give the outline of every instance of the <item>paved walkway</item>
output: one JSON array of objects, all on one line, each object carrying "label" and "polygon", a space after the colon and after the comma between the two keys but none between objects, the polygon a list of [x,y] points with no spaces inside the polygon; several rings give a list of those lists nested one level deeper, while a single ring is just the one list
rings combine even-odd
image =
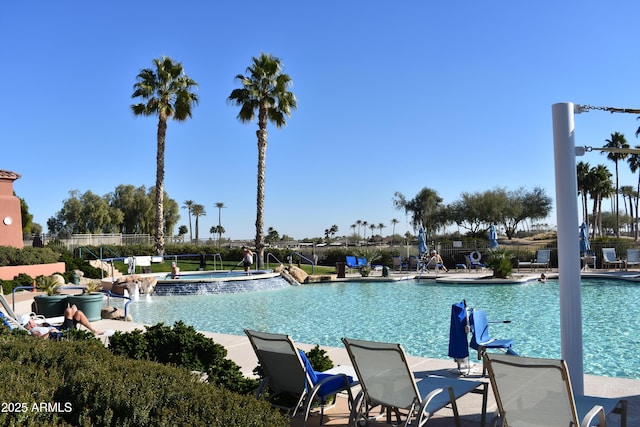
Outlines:
[{"label": "paved walkway", "polygon": [[[629,402],[628,426],[640,426],[640,380],[636,380],[585,375],[585,394],[607,397],[626,398]],[[244,375],[251,376],[253,368],[257,365],[257,360],[247,337],[206,332],[202,333],[227,348],[229,358],[239,365]],[[443,375],[455,376],[455,363],[451,360],[422,358],[409,356],[409,362],[412,370]],[[468,427],[480,426],[481,396],[472,394],[461,398],[458,402],[463,426]],[[348,412],[345,398],[338,398],[335,406],[326,410],[324,424],[331,426],[346,426],[348,422]],[[93,323],[99,330],[109,330],[130,331],[136,329],[144,329],[144,325],[138,323],[109,320],[101,320]],[[30,312],[34,293],[24,292],[16,296],[15,311],[18,315]],[[336,366],[350,364],[345,348],[323,347]],[[445,409],[438,412],[427,425],[435,427],[454,425],[452,411]],[[488,416],[486,420],[490,421],[496,409],[495,401],[489,386],[489,398],[487,408]],[[607,421],[607,425],[620,426],[620,417],[612,414]],[[456,275],[462,277],[468,275],[478,277],[477,273],[454,273],[447,273],[447,276]],[[307,425],[315,426],[319,424],[319,416],[313,416]],[[295,343],[306,352],[315,345],[310,344]],[[487,381],[478,375],[472,375],[471,378],[481,381]],[[301,425],[300,420],[292,420],[292,427]],[[372,425],[387,426],[385,422],[379,421]],[[6,297],[11,305],[11,295]]]}]

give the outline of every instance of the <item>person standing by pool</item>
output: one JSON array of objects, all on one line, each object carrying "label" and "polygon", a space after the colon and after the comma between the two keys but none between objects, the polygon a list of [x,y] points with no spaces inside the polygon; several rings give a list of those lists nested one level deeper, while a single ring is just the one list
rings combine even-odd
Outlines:
[{"label": "person standing by pool", "polygon": [[250,267],[253,263],[253,253],[248,247],[244,246],[243,247],[243,262],[244,270],[248,275],[250,271]]}]

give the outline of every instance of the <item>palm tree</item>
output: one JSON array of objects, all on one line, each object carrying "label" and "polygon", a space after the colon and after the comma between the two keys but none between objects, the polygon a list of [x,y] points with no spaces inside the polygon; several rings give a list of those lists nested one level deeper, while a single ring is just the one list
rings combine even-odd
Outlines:
[{"label": "palm tree", "polygon": [[393,226],[392,237],[392,246],[394,245],[395,241],[394,242],[395,236],[395,228],[396,226],[399,222],[400,221],[394,218],[391,220],[392,228]]},{"label": "palm tree", "polygon": [[601,237],[602,235],[602,199],[607,197],[612,194],[613,190],[611,180],[612,175],[604,165],[599,165],[590,169],[588,180],[589,181],[590,195],[593,201],[593,228],[592,237],[596,237],[596,230],[597,228]]},{"label": "palm tree", "polygon": [[216,209],[217,207],[219,211],[218,226],[219,233],[218,240],[220,243],[221,235],[221,231],[219,230],[222,230],[221,221],[221,209],[225,207],[223,202],[216,202],[215,205]]},{"label": "palm tree", "polygon": [[360,228],[363,222],[362,220],[358,219],[357,221],[356,219],[356,224],[358,228],[358,240],[360,240]]},{"label": "palm tree", "polygon": [[[638,178],[637,188],[635,202],[636,200],[635,207],[636,214],[634,224],[635,232],[635,236],[634,238],[636,242],[639,236],[638,227],[639,212],[638,209],[638,201],[640,197],[640,172]],[[634,174],[640,170],[640,154],[631,154],[627,160],[630,169]],[[636,149],[640,149],[640,146],[635,146]]]},{"label": "palm tree", "polygon": [[588,226],[588,204],[589,184],[588,177],[591,167],[588,163],[580,161],[577,165],[577,180],[578,192],[581,196],[582,200],[582,214],[583,220]]},{"label": "palm tree", "polygon": [[366,233],[367,229],[368,221],[362,221],[363,231],[364,229],[364,236],[363,238],[366,242]]},{"label": "palm tree", "polygon": [[382,240],[382,232],[383,228],[387,227],[386,226],[385,224],[381,223],[379,223],[377,227],[380,231],[381,242]]},{"label": "palm tree", "polygon": [[167,121],[172,118],[178,121],[184,121],[192,116],[192,106],[198,103],[198,96],[192,92],[199,85],[185,74],[182,64],[174,61],[167,56],[160,59],[153,59],[155,69],[142,69],[137,77],[132,98],[140,98],[145,102],[131,105],[134,116],[149,116],[153,115],[158,117],[157,138],[155,210],[155,249],[157,255],[164,255],[164,158],[166,137]]},{"label": "palm tree", "polygon": [[[619,184],[618,161],[626,159],[629,155],[628,153],[616,152],[607,152],[607,158],[615,162],[615,175],[616,179],[615,184],[615,202],[616,224],[616,237],[620,237],[619,216],[619,199],[618,195],[619,191]],[[630,148],[623,134],[616,132],[611,134],[611,138],[604,141],[608,144],[603,147],[615,149],[628,149]],[[606,154],[602,150],[600,154]]]},{"label": "palm tree", "polygon": [[191,219],[192,207],[193,206],[195,202],[192,200],[186,200],[183,205],[182,208],[186,208],[188,211],[189,221],[189,225],[190,241],[193,240],[192,229],[192,223]]},{"label": "palm tree", "polygon": [[241,107],[237,117],[243,123],[254,121],[257,112],[258,122],[257,139],[258,149],[257,194],[256,237],[255,245],[258,256],[258,268],[262,268],[264,264],[264,202],[267,137],[267,121],[279,128],[286,125],[286,118],[291,116],[291,111],[297,107],[297,101],[295,95],[288,90],[292,83],[290,76],[282,72],[281,60],[273,56],[262,53],[258,58],[254,57],[251,65],[246,70],[247,76],[240,74],[235,77],[241,82],[242,87],[233,90],[228,99],[231,104]]},{"label": "palm tree", "polygon": [[[623,197],[623,201],[625,209],[625,214],[628,215],[631,220],[630,222],[631,230],[633,230],[633,220],[634,216],[633,203],[633,199],[635,195],[635,190],[633,186],[629,185],[625,185],[620,187],[620,193]],[[629,203],[627,210],[627,198]]]},{"label": "palm tree", "polygon": [[199,241],[199,218],[200,216],[204,216],[206,215],[206,211],[204,206],[200,204],[194,204],[192,207],[192,213],[195,218],[195,235],[196,245]]}]

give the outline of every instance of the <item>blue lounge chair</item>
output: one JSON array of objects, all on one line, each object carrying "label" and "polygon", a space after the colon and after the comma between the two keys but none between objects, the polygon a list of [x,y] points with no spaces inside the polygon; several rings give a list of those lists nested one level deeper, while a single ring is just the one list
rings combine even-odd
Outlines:
[{"label": "blue lounge chair", "polygon": [[[514,342],[513,339],[497,339],[490,336],[489,331],[489,324],[485,310],[475,309],[471,311],[469,319],[471,334],[471,340],[470,347],[478,351],[478,360],[482,360],[487,349],[498,349],[502,350],[508,354],[517,356],[517,354],[512,348]],[[483,364],[483,376],[486,372],[486,368]],[[508,321],[504,321],[500,323],[508,323]]]},{"label": "blue lounge chair", "polygon": [[300,408],[304,411],[304,424],[307,420],[315,398],[320,400],[321,425],[326,398],[343,391],[347,391],[349,407],[353,404],[353,397],[350,389],[358,383],[351,377],[344,373],[330,374],[314,371],[305,354],[301,350],[297,350],[295,344],[288,335],[254,331],[246,329],[246,333],[256,354],[262,370],[262,379],[255,396],[259,397],[267,388],[269,392],[269,401],[273,406],[289,411],[293,418]]},{"label": "blue lounge chair", "polygon": [[358,262],[355,256],[346,256],[346,265],[349,270],[356,269],[358,269]]}]

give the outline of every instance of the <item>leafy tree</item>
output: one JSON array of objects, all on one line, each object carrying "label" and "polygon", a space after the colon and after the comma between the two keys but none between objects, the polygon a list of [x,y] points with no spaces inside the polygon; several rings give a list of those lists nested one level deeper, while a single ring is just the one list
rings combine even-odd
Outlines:
[{"label": "leafy tree", "polygon": [[286,125],[286,118],[291,116],[291,111],[297,108],[297,101],[295,96],[288,88],[293,84],[290,76],[282,72],[282,65],[280,59],[263,53],[258,57],[252,58],[252,65],[246,69],[247,75],[238,74],[235,78],[241,82],[242,87],[233,90],[227,101],[241,108],[237,118],[244,123],[253,122],[257,113],[258,121],[258,130],[256,131],[258,146],[257,197],[256,232],[255,246],[258,253],[258,268],[263,268],[264,262],[264,202],[267,137],[267,123],[270,122],[279,128]]},{"label": "leafy tree", "polygon": [[[616,224],[616,229],[615,231],[616,237],[620,237],[619,222],[619,177],[618,162],[627,158],[630,154],[623,152],[607,152],[607,159],[614,161],[615,165],[615,202]],[[624,135],[618,132],[612,133],[610,139],[605,140],[606,143],[604,147],[614,149],[628,149],[629,145],[626,141]],[[606,154],[602,150],[600,154]]]},{"label": "leafy tree", "polygon": [[167,121],[172,118],[178,121],[184,121],[192,116],[192,106],[198,102],[198,97],[193,91],[199,85],[185,74],[182,64],[174,61],[167,56],[160,59],[153,59],[155,69],[144,69],[138,74],[132,98],[140,98],[145,102],[131,105],[131,109],[136,116],[158,116],[157,139],[156,174],[155,213],[155,249],[157,255],[164,255],[164,234],[165,230],[164,205],[164,158],[166,137]]},{"label": "leafy tree", "polygon": [[444,208],[442,204],[443,200],[435,190],[425,187],[411,200],[407,200],[401,192],[395,192],[394,197],[393,204],[396,209],[403,209],[406,214],[411,214],[411,224],[416,231],[420,226],[424,227],[427,237],[434,234],[438,229],[446,225],[446,221],[442,212]]},{"label": "leafy tree", "polygon": [[522,188],[508,192],[508,203],[503,213],[500,223],[504,226],[507,237],[512,239],[516,232],[518,225],[525,220],[529,219],[533,220],[546,218],[551,210],[552,201],[542,188],[538,187],[529,192]]},{"label": "leafy tree", "polygon": [[120,184],[109,197],[111,206],[120,210],[123,214],[123,221],[120,225],[120,232],[127,234],[133,234],[152,233],[154,220],[154,204],[153,200],[147,192],[145,186],[135,187],[132,185],[126,185]]},{"label": "leafy tree", "polygon": [[267,236],[265,237],[265,241],[266,243],[271,244],[277,242],[280,238],[279,233],[275,228],[271,227],[269,227],[267,231]]},{"label": "leafy tree", "polygon": [[[32,233],[33,219],[33,215],[28,212],[28,206],[26,202],[23,198],[19,198],[20,203],[21,215],[22,227],[22,231],[23,235],[27,235]],[[15,191],[13,196],[16,196]]]},{"label": "leafy tree", "polygon": [[69,192],[70,197],[64,201],[62,209],[56,215],[56,216],[48,221],[50,233],[103,233],[114,232],[123,220],[123,213],[118,209],[109,205],[109,200],[108,196],[101,197],[93,193],[89,190],[82,194],[77,190],[73,190]]},{"label": "leafy tree", "polygon": [[184,240],[183,236],[189,232],[188,227],[185,225],[180,225],[178,229],[178,234],[182,241]]}]

